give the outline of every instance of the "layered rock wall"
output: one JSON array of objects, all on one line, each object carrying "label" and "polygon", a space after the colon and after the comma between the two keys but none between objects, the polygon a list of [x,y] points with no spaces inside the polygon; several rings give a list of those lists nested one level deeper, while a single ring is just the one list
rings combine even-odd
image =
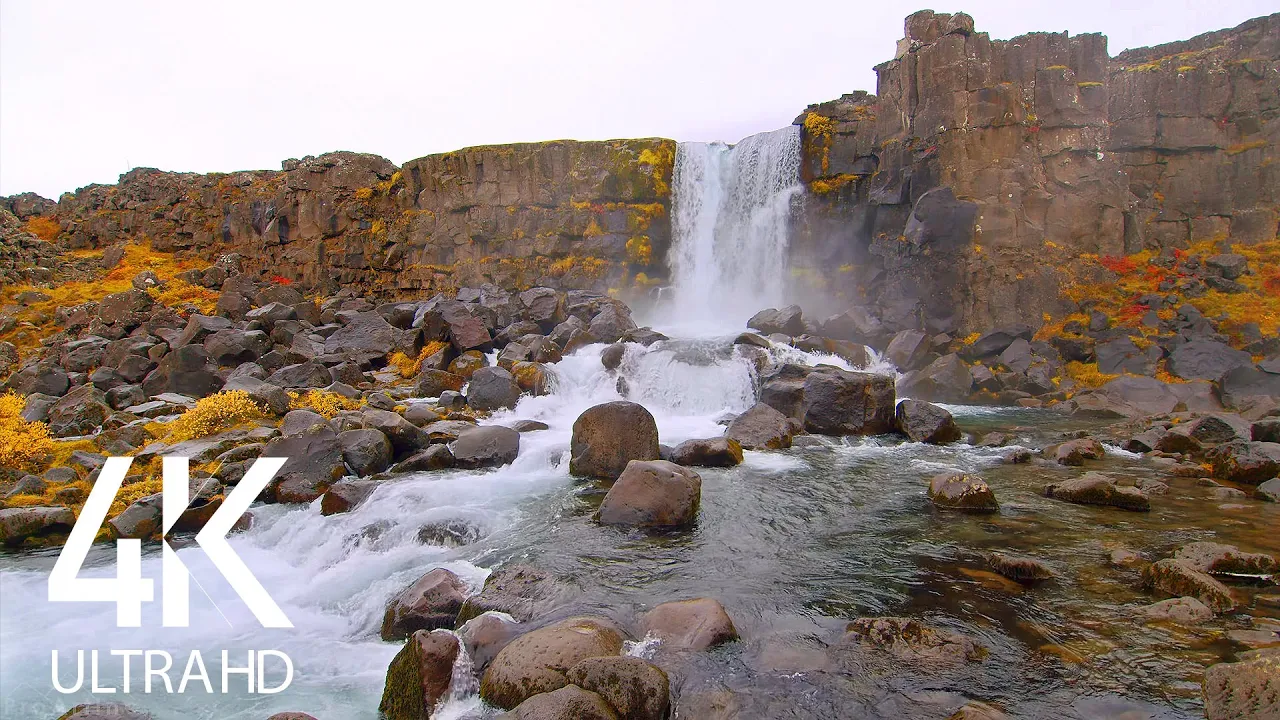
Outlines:
[{"label": "layered rock wall", "polygon": [[[201,175],[140,168],[123,175],[118,185],[94,185],[63,195],[52,213],[61,226],[61,243],[72,248],[96,248],[145,238],[159,251],[191,251],[209,258],[238,252],[247,268],[326,291],[355,284],[380,297],[408,297],[488,282],[511,288],[545,285],[602,290],[636,282],[639,273],[654,273],[669,244],[669,190],[675,146],[665,139],[598,142],[567,141],[475,148],[417,159],[400,167],[375,155],[340,152],[284,162],[283,170]],[[28,215],[38,202],[22,195],[7,203]]]},{"label": "layered rock wall", "polygon": [[1279,183],[1272,161],[1280,128],[1280,14],[1181,42],[1108,56],[1105,36],[1035,33],[1000,42],[974,30],[970,17],[923,11],[909,16],[896,58],[877,67],[878,95],[857,93],[811,107],[799,117],[805,149],[804,178],[810,190],[793,239],[794,263],[834,308],[862,303],[891,330],[919,327],[934,331],[965,331],[1012,323],[1040,324],[1046,315],[1072,310],[1060,293],[1082,255],[1125,255],[1146,249],[1168,250],[1203,241],[1250,244],[1276,239]]}]

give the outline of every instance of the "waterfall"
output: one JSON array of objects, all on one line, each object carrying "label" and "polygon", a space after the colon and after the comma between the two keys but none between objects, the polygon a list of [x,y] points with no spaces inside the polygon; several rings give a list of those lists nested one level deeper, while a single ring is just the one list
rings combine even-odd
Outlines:
[{"label": "waterfall", "polygon": [[667,311],[675,324],[729,330],[740,328],[758,309],[784,304],[791,199],[799,192],[800,140],[798,128],[791,126],[771,132],[753,135],[732,146],[721,143],[680,143],[677,148],[673,187],[673,239],[668,259],[674,287],[673,305]]}]

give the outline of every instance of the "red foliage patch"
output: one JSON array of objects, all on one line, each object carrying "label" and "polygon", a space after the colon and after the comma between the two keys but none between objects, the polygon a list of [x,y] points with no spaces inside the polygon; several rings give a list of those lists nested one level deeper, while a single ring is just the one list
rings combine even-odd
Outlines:
[{"label": "red foliage patch", "polygon": [[275,284],[284,286],[291,285],[293,281],[286,277],[278,275],[274,275],[270,277],[270,281]]},{"label": "red foliage patch", "polygon": [[1102,266],[1111,271],[1121,275],[1126,275],[1133,272],[1137,269],[1137,263],[1132,258],[1126,257],[1103,256],[1099,258],[1099,262]]},{"label": "red foliage patch", "polygon": [[1150,310],[1150,306],[1134,302],[1122,308],[1118,313],[1121,323],[1138,320],[1142,318]]},{"label": "red foliage patch", "polygon": [[1280,297],[1280,271],[1272,271],[1263,279],[1263,288],[1267,294]]}]

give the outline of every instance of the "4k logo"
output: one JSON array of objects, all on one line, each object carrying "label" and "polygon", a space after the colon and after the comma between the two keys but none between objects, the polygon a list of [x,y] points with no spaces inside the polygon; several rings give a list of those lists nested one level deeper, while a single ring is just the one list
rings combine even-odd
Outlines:
[{"label": "4k logo", "polygon": [[[154,600],[154,582],[141,576],[141,540],[124,538],[117,541],[117,574],[115,578],[81,578],[77,576],[131,464],[132,457],[108,458],[51,572],[48,583],[49,601],[96,601],[117,603],[117,624],[121,627],[141,627],[141,603]],[[265,628],[292,628],[292,624],[228,543],[225,536],[285,462],[286,458],[259,458],[194,539]],[[167,540],[163,540],[162,573],[163,627],[187,627],[189,623],[189,572]],[[190,502],[188,457],[164,457],[163,462],[162,535],[168,533]]]}]

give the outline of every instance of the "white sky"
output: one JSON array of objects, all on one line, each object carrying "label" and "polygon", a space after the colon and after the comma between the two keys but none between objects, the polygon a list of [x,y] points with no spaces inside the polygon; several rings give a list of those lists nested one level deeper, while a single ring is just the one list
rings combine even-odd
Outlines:
[{"label": "white sky", "polygon": [[[683,140],[727,140],[787,125],[807,105],[861,89],[875,92],[873,65],[892,58],[904,17],[917,7],[886,2],[683,1],[597,2],[466,0],[451,2],[186,2],[0,0],[0,196],[31,190],[50,197],[89,183],[110,183],[133,165],[205,172],[279,167],[281,159],[341,149],[377,153],[397,162],[471,145],[566,138],[589,139],[660,136]],[[968,11],[979,29],[1000,40],[1032,31],[1104,32],[1111,52],[1186,38],[1277,10],[1276,0],[1150,0],[966,1],[956,7],[934,6],[940,12]]]}]

